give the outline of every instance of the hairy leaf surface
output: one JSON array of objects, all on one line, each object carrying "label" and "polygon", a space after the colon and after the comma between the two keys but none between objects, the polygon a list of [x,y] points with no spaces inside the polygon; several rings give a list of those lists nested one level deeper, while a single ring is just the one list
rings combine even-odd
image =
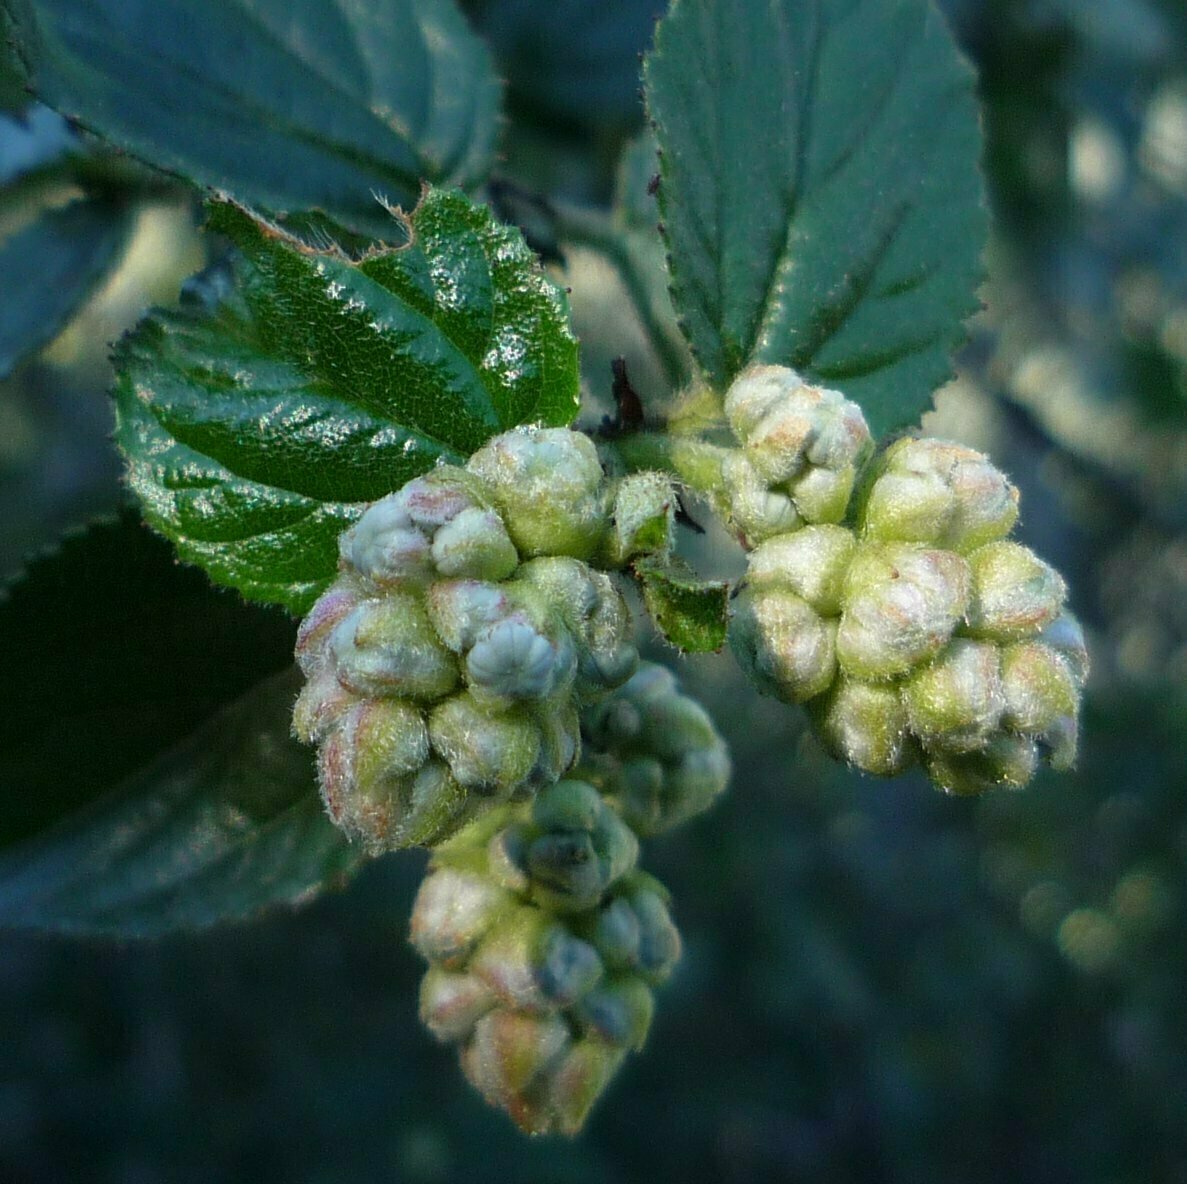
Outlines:
[{"label": "hairy leaf surface", "polygon": [[351,259],[336,249],[313,249],[226,201],[212,206],[211,225],[231,237],[243,253],[238,288],[211,310],[154,314],[117,350],[117,438],[128,460],[129,479],[151,524],[173,540],[182,556],[248,596],[304,612],[336,572],[336,537],[367,505],[442,460],[460,462],[494,434],[521,423],[569,424],[576,412],[579,397],[577,359],[564,294],[545,277],[521,237],[455,192],[429,191],[411,219],[412,244]]}]

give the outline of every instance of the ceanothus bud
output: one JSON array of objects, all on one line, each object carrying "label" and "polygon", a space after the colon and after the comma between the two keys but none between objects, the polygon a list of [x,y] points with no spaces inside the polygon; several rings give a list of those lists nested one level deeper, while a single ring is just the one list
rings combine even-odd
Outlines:
[{"label": "ceanothus bud", "polygon": [[632,869],[638,844],[592,787],[568,780],[543,793],[534,803],[500,807],[439,848],[413,909],[411,940],[430,964],[421,988],[421,1018],[439,1040],[458,1045],[463,1072],[488,1101],[504,1110],[524,1131],[575,1133],[628,1052],[643,1046],[653,1011],[652,989],[666,979],[679,956],[681,943],[669,916],[666,893],[652,878]]},{"label": "ceanothus bud", "polygon": [[[808,385],[793,371],[783,366],[755,365],[740,373],[725,395],[725,413],[746,458],[768,490],[787,495],[799,517],[810,523],[837,523],[845,516],[859,467],[871,448],[871,437],[860,408],[838,392]],[[753,515],[754,508],[747,505],[742,517]],[[741,486],[740,475],[732,472],[733,483]]]},{"label": "ceanothus bud", "polygon": [[[375,851],[414,844],[436,845],[495,805],[529,795],[563,776],[580,756],[579,709],[629,679],[637,664],[630,611],[610,577],[573,556],[600,554],[611,526],[606,488],[595,448],[582,434],[558,429],[522,429],[492,439],[466,469],[441,465],[369,507],[339,541],[340,575],[315,604],[298,631],[297,660],[307,680],[294,708],[293,733],[319,748],[318,767],[327,810],[349,835]],[[615,537],[634,550],[662,542],[673,512],[674,494],[664,480],[652,476],[620,483],[620,511],[634,522]]]}]

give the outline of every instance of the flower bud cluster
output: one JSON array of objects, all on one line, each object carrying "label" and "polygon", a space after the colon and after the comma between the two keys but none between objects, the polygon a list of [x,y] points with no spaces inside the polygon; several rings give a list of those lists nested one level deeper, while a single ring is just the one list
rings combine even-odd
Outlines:
[{"label": "flower bud cluster", "polygon": [[748,575],[731,624],[731,644],[759,688],[787,701],[806,703],[821,740],[834,754],[868,772],[891,776],[920,761],[937,784],[953,793],[974,793],[994,784],[1023,786],[1044,757],[1053,768],[1067,769],[1076,757],[1078,703],[1088,667],[1082,631],[1063,607],[1067,589],[1060,575],[1026,548],[1008,539],[1018,515],[1018,492],[982,454],[935,439],[900,439],[887,450],[855,506],[853,528],[835,524],[810,525],[770,538],[749,554]]},{"label": "flower bud cluster", "polygon": [[707,809],[726,787],[731,771],[728,750],[707,712],[697,701],[682,693],[674,676],[663,666],[645,661],[629,681],[582,713],[583,752],[580,772],[613,801],[632,830],[643,837],[669,830]]},{"label": "flower bud cluster", "polygon": [[[328,813],[347,833],[375,851],[441,841],[491,805],[522,797],[556,781],[574,764],[580,749],[579,710],[629,678],[638,664],[629,610],[610,577],[585,561],[604,550],[623,491],[608,487],[592,443],[582,434],[558,428],[512,431],[492,440],[463,467],[441,466],[372,505],[340,539],[340,575],[301,624],[296,657],[308,681],[294,709],[294,734],[318,746],[319,777]],[[654,515],[634,517],[637,537],[618,536],[621,551],[656,540]]]},{"label": "flower bud cluster", "polygon": [[805,524],[837,523],[845,516],[860,465],[871,450],[871,435],[859,407],[838,392],[808,385],[794,371],[782,366],[756,365],[745,370],[728,389],[724,407],[730,427],[742,447],[723,461],[722,472],[732,523],[750,545],[790,532]]},{"label": "flower bud cluster", "polygon": [[643,1046],[653,1011],[652,989],[667,978],[679,956],[680,943],[662,886],[634,867],[638,844],[610,806],[586,783],[569,779],[541,793],[534,802],[512,804],[493,811],[435,851],[433,864],[414,904],[411,942],[430,964],[421,989],[421,1018],[439,1040],[458,1045],[463,1072],[489,1102],[505,1110],[525,1132],[574,1134],[629,1051]]}]

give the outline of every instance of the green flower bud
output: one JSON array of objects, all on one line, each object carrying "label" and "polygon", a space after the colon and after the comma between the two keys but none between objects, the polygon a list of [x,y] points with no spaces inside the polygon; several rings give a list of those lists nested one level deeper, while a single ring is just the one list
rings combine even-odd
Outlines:
[{"label": "green flower bud", "polygon": [[468,691],[447,698],[435,707],[429,717],[429,729],[433,750],[447,762],[454,777],[463,787],[481,794],[505,799],[527,780],[536,764],[540,748],[540,730],[528,716],[515,713],[495,715],[477,702]]},{"label": "green flower bud", "polygon": [[337,623],[330,636],[329,645],[340,682],[359,695],[400,696],[431,701],[449,693],[459,683],[456,661],[439,640],[420,601],[412,595],[392,593],[382,599],[363,601]]},{"label": "green flower bud", "polygon": [[567,628],[576,645],[578,662],[576,690],[580,698],[590,698],[622,684],[634,673],[638,663],[638,652],[633,641],[633,626],[629,609],[617,587],[609,576],[575,560],[549,557],[533,560],[521,566],[518,579],[525,585],[542,594]]},{"label": "green flower bud", "polygon": [[746,545],[752,546],[770,538],[792,532],[804,524],[791,498],[787,493],[771,489],[745,454],[738,452],[729,454],[722,462],[722,476],[730,523],[742,537]]},{"label": "green flower bud", "polygon": [[803,702],[827,690],[835,678],[837,667],[835,621],[825,621],[808,603],[792,593],[776,589],[761,591],[744,588],[735,601],[729,628],[730,645],[739,663],[762,692],[789,702]]},{"label": "green flower bud", "polygon": [[836,525],[822,525],[804,528],[772,539],[755,548],[748,557],[746,583],[756,590],[780,589],[793,593],[823,616],[839,616],[846,576],[857,546],[856,539],[851,531]]},{"label": "green flower bud", "polygon": [[568,779],[541,791],[531,806],[527,817],[500,830],[490,839],[489,864],[499,882],[518,891],[555,914],[582,911],[595,906],[609,887],[633,868],[639,851],[636,836],[590,784]]},{"label": "green flower bud", "polygon": [[995,542],[980,548],[969,556],[973,579],[972,595],[968,610],[968,630],[971,635],[1006,642],[1034,636],[1058,617],[1066,596],[1066,585],[1057,572],[1023,545],[1010,542]]},{"label": "green flower bud", "polygon": [[413,907],[410,938],[413,945],[426,960],[449,969],[457,969],[464,966],[481,941],[499,920],[515,908],[515,898],[485,874],[442,865],[424,880]]},{"label": "green flower bud", "polygon": [[470,650],[484,630],[511,615],[514,605],[506,585],[474,580],[447,580],[434,583],[426,591],[425,604],[428,617],[442,643],[455,654],[463,654]]},{"label": "green flower bud", "polygon": [[331,817],[349,835],[376,849],[380,849],[389,833],[404,826],[404,801],[419,769],[428,754],[428,739],[419,712],[397,700],[361,701],[346,711],[319,750],[319,772],[326,808]]},{"label": "green flower bud", "polygon": [[1005,723],[1011,729],[1039,740],[1048,750],[1050,764],[1058,770],[1065,770],[1074,763],[1077,744],[1077,716],[1081,686],[1076,667],[1061,653],[1042,641],[1017,643],[1006,647],[1002,653],[1002,676],[1005,699]]},{"label": "green flower bud", "polygon": [[918,759],[917,748],[909,730],[908,714],[897,685],[864,682],[840,676],[826,696],[812,702],[812,716],[818,736],[827,750],[839,759],[864,771],[883,776],[894,776],[911,767]]},{"label": "green flower bud", "polygon": [[407,483],[402,489],[372,504],[340,540],[342,563],[375,585],[382,588],[424,584],[436,574],[498,579],[510,574],[519,561],[502,522],[483,501],[481,485],[465,471],[451,466],[443,466]]},{"label": "green flower bud", "polygon": [[682,694],[674,677],[661,666],[645,662],[634,677],[606,699],[586,709],[581,722],[586,741],[579,772],[614,802],[630,829],[643,836],[665,831],[707,809],[727,785],[731,771],[727,749],[706,711],[694,700]]},{"label": "green flower bud", "polygon": [[873,681],[900,675],[939,652],[952,635],[970,603],[970,564],[953,552],[929,549],[911,544],[866,544],[858,549],[847,572],[842,596],[843,608],[836,640],[836,658],[847,675]]},{"label": "green flower bud", "polygon": [[437,1038],[459,1045],[462,1070],[488,1101],[506,1111],[525,1131],[575,1133],[628,1050],[642,1047],[653,1012],[651,988],[668,977],[681,947],[662,887],[640,872],[625,873],[583,907],[567,896],[559,913],[547,892],[541,894],[534,873],[520,874],[526,853],[537,849],[550,874],[556,868],[549,836],[597,835],[600,820],[613,813],[590,786],[569,781],[534,803],[503,807],[493,833],[490,815],[440,849],[413,908],[412,942],[431,964],[421,989],[421,1017]]},{"label": "green flower bud", "polygon": [[506,701],[543,700],[570,682],[574,675],[576,663],[575,647],[567,633],[561,632],[555,641],[545,636],[522,615],[514,614],[489,626],[479,634],[466,659],[466,676],[471,687]]},{"label": "green flower bud", "polygon": [[562,429],[522,428],[497,436],[470,458],[466,468],[484,480],[522,556],[567,555],[586,560],[600,545],[607,523],[607,499],[604,476],[595,446],[583,433]]},{"label": "green flower bud", "polygon": [[895,442],[883,455],[879,474],[868,490],[859,521],[863,532],[882,541],[922,543],[964,553],[1009,535],[1018,517],[1018,492],[984,455],[962,446],[940,440],[907,438]]},{"label": "green flower bud", "polygon": [[495,512],[474,507],[463,511],[437,531],[433,540],[431,554],[436,571],[444,577],[465,577],[488,580],[500,580],[510,576],[518,565],[518,554],[500,518]]},{"label": "green flower bud", "polygon": [[926,761],[927,772],[932,781],[948,793],[961,796],[975,795],[993,787],[1022,788],[1033,778],[1038,764],[1038,751],[1035,742],[1028,737],[999,732],[983,749],[962,753],[931,752]]},{"label": "green flower bud", "polygon": [[667,555],[673,546],[677,495],[670,478],[659,472],[638,472],[623,478],[618,484],[614,498],[610,528],[605,545],[605,558],[608,566],[618,568],[640,555]]},{"label": "green flower bud", "polygon": [[795,372],[784,367],[759,365],[748,368],[735,381],[725,396],[726,416],[748,459],[768,488],[788,494],[798,514],[810,523],[838,522],[844,517],[854,485],[858,466],[870,449],[871,435],[859,408],[840,393],[806,385]]},{"label": "green flower bud", "polygon": [[999,727],[1006,704],[1006,695],[999,672],[999,653],[994,645],[955,638],[934,662],[918,671],[902,685],[911,730],[926,747],[940,747],[950,752],[966,752],[983,747]]}]

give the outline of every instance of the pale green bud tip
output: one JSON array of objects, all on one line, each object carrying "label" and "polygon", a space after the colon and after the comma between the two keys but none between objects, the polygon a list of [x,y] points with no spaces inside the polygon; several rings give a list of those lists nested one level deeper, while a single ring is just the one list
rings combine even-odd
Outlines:
[{"label": "pale green bud tip", "polygon": [[1006,695],[999,672],[998,648],[990,644],[956,639],[931,663],[905,682],[903,692],[912,731],[925,745],[939,745],[952,752],[966,752],[983,747],[999,727],[1006,704]]},{"label": "pale green bud tip", "polygon": [[1058,573],[1023,545],[1010,542],[995,542],[980,548],[969,556],[973,579],[972,596],[968,613],[968,631],[975,636],[1006,642],[1035,636],[1059,616],[1066,596],[1066,585]]},{"label": "pale green bud tip", "polygon": [[445,465],[407,483],[400,490],[373,503],[341,538],[339,548],[343,565],[380,587],[424,584],[436,574],[501,578],[513,571],[518,559],[501,519],[482,502],[480,483],[463,470]]},{"label": "pale green bud tip", "polygon": [[655,472],[639,472],[626,477],[619,483],[614,499],[610,532],[607,540],[606,557],[610,566],[620,567],[633,558],[642,555],[666,555],[672,549],[677,501],[675,488],[668,476]]},{"label": "pale green bud tip", "polygon": [[840,677],[826,696],[811,705],[817,732],[826,749],[839,759],[864,771],[883,776],[895,776],[918,762],[918,749],[910,733],[907,711],[897,687],[890,684],[873,684]]},{"label": "pale green bud tip", "polygon": [[843,609],[836,641],[837,660],[848,675],[869,680],[879,680],[903,674],[938,653],[952,635],[968,608],[971,589],[969,563],[953,552],[929,549],[910,544],[867,544],[859,548],[847,573],[842,596]]},{"label": "pale green bud tip", "polygon": [[757,590],[780,589],[793,593],[823,616],[839,615],[845,577],[858,544],[852,532],[835,524],[806,527],[770,540],[755,548],[748,557],[746,579],[748,585]]},{"label": "pale green bud tip", "polygon": [[754,366],[743,372],[727,392],[725,403],[726,415],[752,466],[767,486],[788,493],[798,513],[809,522],[838,522],[845,514],[858,466],[870,448],[871,437],[860,408],[838,392],[806,385],[793,371],[777,366]]},{"label": "pale green bud tip", "polygon": [[745,545],[752,546],[765,540],[797,530],[804,522],[788,494],[769,487],[743,452],[729,454],[722,462],[722,475],[731,524],[742,537]]},{"label": "pale green bud tip", "polygon": [[546,698],[572,678],[576,663],[574,647],[567,634],[562,633],[554,640],[543,635],[525,617],[513,615],[490,626],[479,634],[466,659],[466,672],[470,684],[490,693],[511,700],[538,700]]},{"label": "pale green bud tip", "polygon": [[761,691],[789,702],[803,702],[825,691],[832,684],[836,671],[836,623],[825,620],[807,603],[792,593],[776,589],[753,591],[746,588],[735,601],[729,632],[731,647],[743,669]]},{"label": "pale green bud tip", "polygon": [[860,527],[867,535],[887,541],[917,542],[964,552],[1008,535],[1018,517],[1018,492],[984,454],[940,439],[900,439],[887,450],[882,460],[881,471],[869,489],[860,517]]},{"label": "pale green bud tip", "polygon": [[485,481],[514,541],[523,556],[568,555],[584,559],[592,555],[601,543],[607,520],[605,480],[596,448],[584,434],[566,429],[519,428],[495,437],[471,457],[466,467]]},{"label": "pale green bud tip", "polygon": [[468,691],[443,701],[434,708],[429,717],[429,728],[433,749],[446,761],[459,784],[478,793],[504,798],[527,781],[536,764],[540,749],[540,730],[528,717],[515,714],[493,714],[476,701]]},{"label": "pale green bud tip", "polygon": [[340,681],[346,688],[361,695],[396,696],[432,700],[448,693],[458,684],[457,661],[440,642],[419,599],[407,594],[393,593],[381,599],[363,601],[337,622],[330,636],[328,646]]}]

